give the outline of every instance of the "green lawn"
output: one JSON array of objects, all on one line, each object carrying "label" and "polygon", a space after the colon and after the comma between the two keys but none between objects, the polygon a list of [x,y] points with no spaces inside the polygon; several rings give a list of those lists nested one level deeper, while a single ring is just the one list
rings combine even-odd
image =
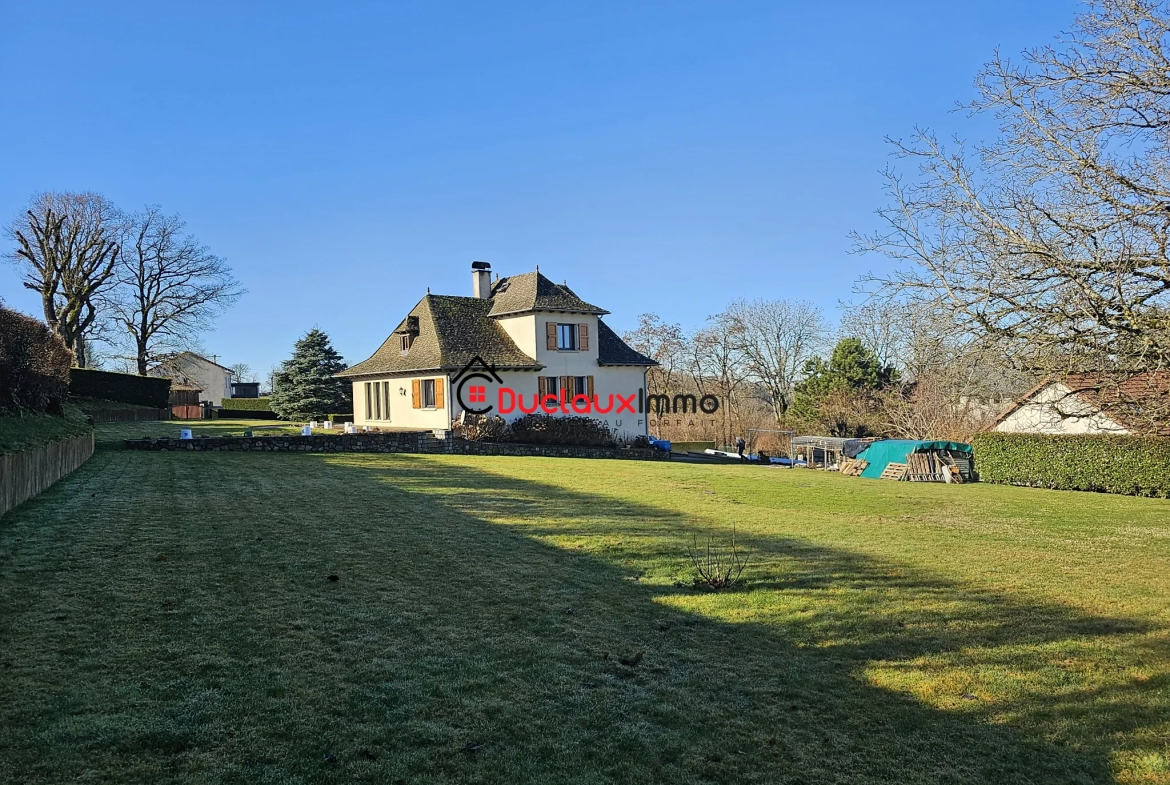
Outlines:
[{"label": "green lawn", "polygon": [[[151,453],[104,449],[72,477],[0,520],[0,782],[58,782],[947,783],[1170,783],[1170,501],[975,485],[949,486],[869,481],[803,470],[607,461],[402,455]],[[692,531],[725,536],[734,521],[751,561],[744,590],[715,594],[688,588],[693,572],[684,553]],[[633,669],[618,662],[639,652],[645,656]]]}]

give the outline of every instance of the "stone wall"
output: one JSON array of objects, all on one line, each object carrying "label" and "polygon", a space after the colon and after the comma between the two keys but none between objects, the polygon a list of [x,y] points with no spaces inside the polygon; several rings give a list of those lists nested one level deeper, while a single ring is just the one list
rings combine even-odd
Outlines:
[{"label": "stone wall", "polygon": [[659,450],[612,447],[540,445],[512,443],[471,442],[453,438],[438,439],[430,432],[382,432],[349,434],[315,434],[310,436],[202,437],[184,440],[171,437],[125,440],[126,449],[162,451],[231,451],[292,452],[444,453],[467,455],[498,455],[651,460],[669,460],[669,453]]}]

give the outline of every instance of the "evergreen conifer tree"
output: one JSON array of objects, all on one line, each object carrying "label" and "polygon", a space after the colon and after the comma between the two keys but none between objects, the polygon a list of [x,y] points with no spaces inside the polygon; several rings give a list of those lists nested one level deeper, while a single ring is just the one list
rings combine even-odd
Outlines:
[{"label": "evergreen conifer tree", "polygon": [[281,370],[274,375],[274,387],[269,405],[281,419],[290,420],[324,419],[329,413],[347,413],[352,411],[351,386],[349,380],[334,378],[335,374],[347,368],[345,362],[332,346],[328,336],[319,329],[315,328],[295,343],[293,357],[282,363]]}]

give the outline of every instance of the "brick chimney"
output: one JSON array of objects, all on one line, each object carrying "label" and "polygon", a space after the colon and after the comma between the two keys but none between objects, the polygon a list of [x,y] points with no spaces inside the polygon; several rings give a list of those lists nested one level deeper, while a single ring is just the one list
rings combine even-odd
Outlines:
[{"label": "brick chimney", "polygon": [[473,294],[472,296],[478,299],[490,299],[491,295],[491,267],[490,263],[481,261],[472,261]]}]

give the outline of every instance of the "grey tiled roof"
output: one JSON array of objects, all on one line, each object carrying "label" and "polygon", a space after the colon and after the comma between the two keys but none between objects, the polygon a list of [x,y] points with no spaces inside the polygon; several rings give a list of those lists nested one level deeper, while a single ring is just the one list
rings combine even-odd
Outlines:
[{"label": "grey tiled roof", "polygon": [[652,366],[659,364],[650,358],[636,351],[627,344],[607,325],[599,318],[598,323],[598,364],[603,366],[618,365]]},{"label": "grey tiled roof", "polygon": [[[489,364],[502,369],[539,369],[544,367],[521,351],[498,323],[488,315],[493,301],[467,297],[426,295],[371,357],[337,375],[343,377],[377,373],[382,374],[421,371],[459,370],[477,354]],[[418,332],[407,354],[401,353],[401,335],[412,327],[412,317],[417,318]]]},{"label": "grey tiled roof", "polygon": [[541,310],[578,313],[605,314],[609,312],[584,301],[565,285],[558,285],[538,272],[534,272],[500,279],[493,284],[490,316],[495,316]]}]

